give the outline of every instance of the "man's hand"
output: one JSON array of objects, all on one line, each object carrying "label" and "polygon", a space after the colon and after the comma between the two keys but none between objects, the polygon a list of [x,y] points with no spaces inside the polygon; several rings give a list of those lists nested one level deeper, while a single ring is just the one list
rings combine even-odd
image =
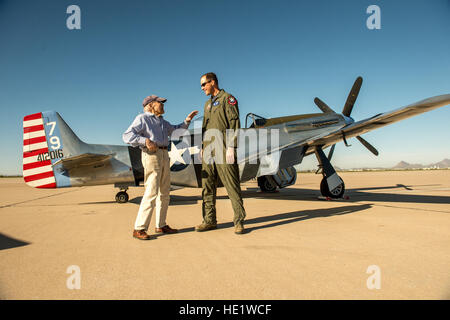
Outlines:
[{"label": "man's hand", "polygon": [[149,139],[147,137],[146,141],[146,145],[147,149],[151,152],[156,152],[157,150],[157,145]]},{"label": "man's hand", "polygon": [[185,120],[188,122],[189,122],[198,114],[198,110],[194,110],[196,111],[193,111],[187,116]]},{"label": "man's hand", "polygon": [[227,147],[226,156],[226,163],[229,164],[233,164],[235,159],[234,158],[235,153],[234,148],[230,147],[228,149]]}]

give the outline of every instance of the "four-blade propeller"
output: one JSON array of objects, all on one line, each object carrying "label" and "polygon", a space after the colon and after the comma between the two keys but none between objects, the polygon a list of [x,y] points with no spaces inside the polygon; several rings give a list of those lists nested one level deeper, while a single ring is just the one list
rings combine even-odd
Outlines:
[{"label": "four-blade propeller", "polygon": [[[363,81],[362,77],[358,77],[355,81],[345,103],[342,113],[345,117],[350,117],[352,111],[356,100],[358,96]],[[336,113],[324,102],[316,97],[314,100],[315,104],[325,113]],[[359,136],[355,136],[361,144],[362,144],[371,152],[376,156],[379,154],[376,148],[371,145],[368,141]],[[335,144],[333,144],[328,155],[328,160],[331,160],[335,148]]]}]

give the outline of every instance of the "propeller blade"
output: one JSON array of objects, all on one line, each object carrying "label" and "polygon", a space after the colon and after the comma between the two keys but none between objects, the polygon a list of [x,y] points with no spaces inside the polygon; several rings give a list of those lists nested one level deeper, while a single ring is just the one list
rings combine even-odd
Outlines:
[{"label": "propeller blade", "polygon": [[375,155],[378,156],[379,152],[378,154],[377,148],[376,150],[371,144],[361,137],[360,136],[356,136],[357,139],[370,151]]},{"label": "propeller blade", "polygon": [[342,114],[348,117],[349,117],[352,111],[354,105],[357,98],[363,81],[362,77],[358,77],[355,81],[345,104]]},{"label": "propeller blade", "polygon": [[318,98],[316,97],[314,100],[315,104],[325,113],[335,113],[328,105]]},{"label": "propeller blade", "polygon": [[334,152],[335,146],[337,144],[333,144],[331,148],[330,149],[328,156],[328,160],[331,161],[332,156]]}]

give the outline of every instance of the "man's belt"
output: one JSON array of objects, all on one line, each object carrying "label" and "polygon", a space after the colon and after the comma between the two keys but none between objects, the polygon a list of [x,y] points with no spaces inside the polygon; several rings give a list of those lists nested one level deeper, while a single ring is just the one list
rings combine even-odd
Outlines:
[{"label": "man's belt", "polygon": [[[158,149],[168,150],[168,147],[166,146],[157,146]],[[147,147],[143,147],[142,150],[143,151],[147,153],[151,153],[150,152]]]}]

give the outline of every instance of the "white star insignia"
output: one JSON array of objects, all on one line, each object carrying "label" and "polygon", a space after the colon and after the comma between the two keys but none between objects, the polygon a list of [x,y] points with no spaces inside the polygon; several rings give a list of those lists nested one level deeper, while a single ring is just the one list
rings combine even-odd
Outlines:
[{"label": "white star insignia", "polygon": [[184,160],[183,155],[187,148],[177,149],[177,148],[173,142],[171,142],[171,149],[169,153],[170,163],[170,168],[174,163],[178,162],[184,164],[186,164]]},{"label": "white star insignia", "polygon": [[175,144],[171,141],[171,149],[169,152],[170,163],[170,167],[175,163],[187,164],[186,163],[185,159],[188,157],[184,155],[187,149],[189,153],[189,157],[200,152],[200,150],[197,146],[186,148],[182,148],[178,149]]}]

